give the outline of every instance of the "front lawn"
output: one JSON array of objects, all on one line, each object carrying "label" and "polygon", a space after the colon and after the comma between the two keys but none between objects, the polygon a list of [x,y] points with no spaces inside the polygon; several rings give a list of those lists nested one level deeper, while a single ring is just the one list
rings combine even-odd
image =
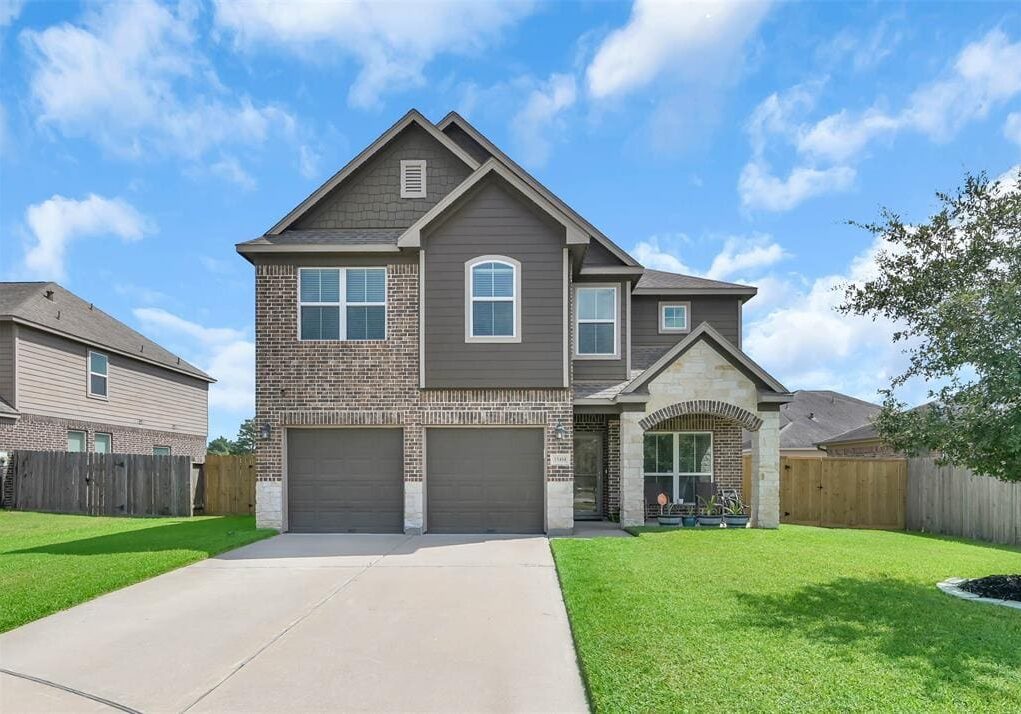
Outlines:
[{"label": "front lawn", "polygon": [[273,535],[276,531],[255,529],[254,517],[138,518],[120,518],[77,516],[24,512],[0,511],[0,632],[83,602],[104,593]]},{"label": "front lawn", "polygon": [[1021,572],[1021,551],[981,544],[899,532],[836,530],[784,525],[779,531],[737,530],[646,532],[633,539],[557,539],[552,545],[576,642],[594,709],[601,712],[648,711],[1021,711],[1021,611],[963,601],[941,593],[934,584],[948,577]]}]

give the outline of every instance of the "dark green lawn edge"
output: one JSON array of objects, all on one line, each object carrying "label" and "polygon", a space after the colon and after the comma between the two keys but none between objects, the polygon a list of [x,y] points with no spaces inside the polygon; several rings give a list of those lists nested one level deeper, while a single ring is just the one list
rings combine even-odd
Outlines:
[{"label": "dark green lawn edge", "polygon": [[574,619],[570,608],[564,595],[563,584],[556,552],[551,543],[549,543],[551,553],[553,558],[559,593],[566,612],[576,664],[580,674],[589,712],[595,712],[594,701],[588,672],[579,654],[579,641],[575,632]]}]

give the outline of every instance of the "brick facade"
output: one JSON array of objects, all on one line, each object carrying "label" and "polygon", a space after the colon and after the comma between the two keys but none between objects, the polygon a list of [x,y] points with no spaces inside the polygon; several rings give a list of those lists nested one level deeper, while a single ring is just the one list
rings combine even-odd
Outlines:
[{"label": "brick facade", "polygon": [[[409,522],[409,516],[421,508],[421,484],[424,476],[424,430],[430,426],[532,425],[545,427],[547,494],[547,525],[550,530],[565,530],[565,495],[573,486],[573,466],[550,466],[550,455],[573,452],[571,389],[419,389],[418,299],[418,263],[390,261],[387,265],[387,339],[382,341],[299,341],[296,310],[298,265],[257,265],[256,275],[256,422],[270,426],[270,437],[257,442],[257,480],[264,485],[258,491],[265,503],[281,504],[284,446],[287,427],[316,426],[402,426],[404,435],[405,527],[411,533],[424,524]],[[283,520],[282,504],[275,509],[256,506],[260,523],[281,528]],[[566,430],[563,439],[555,437],[559,425]]]},{"label": "brick facade", "polygon": [[[28,414],[24,414],[17,420],[0,419],[0,452],[23,450],[38,451],[67,451],[69,430],[84,431],[86,435],[86,450],[91,451],[95,449],[95,433],[111,433],[113,452],[118,453],[152,454],[153,446],[169,446],[173,455],[188,455],[198,462],[203,461],[206,453],[206,440],[204,436],[120,426],[91,421],[46,417]],[[8,503],[10,499],[8,474],[1,474],[3,478],[3,503]]]}]

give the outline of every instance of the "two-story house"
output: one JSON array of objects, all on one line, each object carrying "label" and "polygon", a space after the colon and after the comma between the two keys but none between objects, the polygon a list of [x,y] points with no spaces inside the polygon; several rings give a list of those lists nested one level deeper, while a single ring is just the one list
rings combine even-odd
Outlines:
[{"label": "two-story house", "polygon": [[741,351],[742,305],[757,293],[753,287],[647,269],[519,166],[456,112],[436,124],[412,110],[262,236],[236,247],[255,267],[256,324],[257,516],[260,525],[295,531],[565,533],[581,518],[612,518],[626,525],[643,523],[658,494],[689,503],[724,488],[740,490],[742,430],[750,431],[754,466],[751,507],[754,525],[778,525],[778,408],[791,397],[786,389]]},{"label": "two-story house", "polygon": [[[54,282],[0,283],[0,456],[15,450],[78,451],[149,454],[188,455],[200,461],[205,457],[210,376]],[[5,503],[11,480],[4,478]]]}]

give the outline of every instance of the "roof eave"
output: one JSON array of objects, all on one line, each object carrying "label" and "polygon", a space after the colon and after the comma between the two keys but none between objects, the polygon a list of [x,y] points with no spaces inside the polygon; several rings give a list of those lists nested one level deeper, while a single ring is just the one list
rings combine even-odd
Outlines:
[{"label": "roof eave", "polygon": [[380,245],[376,244],[360,245],[332,244],[266,244],[238,243],[235,250],[242,255],[258,253],[400,253],[400,248],[395,245]]},{"label": "roof eave", "polygon": [[278,235],[290,226],[320,200],[364,164],[391,140],[412,123],[418,124],[467,165],[473,171],[479,167],[479,163],[470,155],[415,109],[411,109],[405,115],[329,179],[307,197],[269,230],[267,234]]},{"label": "roof eave", "polygon": [[710,287],[694,288],[660,288],[638,287],[633,291],[633,295],[640,296],[646,295],[653,296],[661,295],[670,296],[699,295],[728,295],[740,297],[745,301],[755,296],[758,291],[756,287],[714,288]]},{"label": "roof eave", "polygon": [[640,266],[583,266],[578,273],[583,276],[623,275],[641,275],[646,270]]}]

